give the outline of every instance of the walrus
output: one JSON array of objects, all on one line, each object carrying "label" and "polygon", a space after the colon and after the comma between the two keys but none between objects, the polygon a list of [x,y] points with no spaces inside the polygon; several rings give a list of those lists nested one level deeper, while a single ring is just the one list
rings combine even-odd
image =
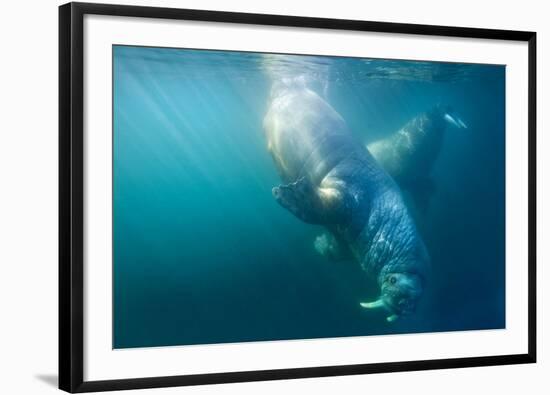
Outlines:
[{"label": "walrus", "polygon": [[466,125],[454,112],[450,106],[437,105],[414,118],[396,132],[387,137],[368,144],[367,148],[377,161],[389,174],[403,190],[410,192],[418,209],[425,211],[435,190],[434,182],[431,177],[432,169],[442,147],[444,134],[449,124],[459,129],[467,129]]},{"label": "walrus", "polygon": [[268,149],[271,154],[283,184],[272,188],[272,194],[278,203],[305,223],[323,225],[344,250],[349,252],[367,274],[375,279],[380,289],[380,296],[375,301],[359,303],[363,307],[368,309],[383,308],[388,312],[387,321],[391,322],[401,316],[413,313],[426,285],[430,257],[404,202],[399,188],[389,175],[384,171],[365,147],[350,131],[342,117],[320,96],[307,87],[302,78],[276,79],[272,86],[268,110],[264,120],[264,128]]}]

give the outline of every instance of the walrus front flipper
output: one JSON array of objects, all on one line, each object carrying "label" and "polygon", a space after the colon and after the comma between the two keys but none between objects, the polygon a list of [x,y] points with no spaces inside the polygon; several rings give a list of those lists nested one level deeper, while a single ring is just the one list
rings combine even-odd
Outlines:
[{"label": "walrus front flipper", "polygon": [[330,261],[335,262],[340,262],[349,260],[353,258],[351,252],[347,246],[343,243],[339,242],[335,236],[330,232],[323,232],[321,235],[317,236],[314,242],[314,247],[317,252],[321,255],[325,257]]},{"label": "walrus front flipper", "polygon": [[314,186],[307,178],[303,177],[295,182],[273,188],[272,193],[278,203],[304,222],[314,224],[321,224],[340,223],[345,221],[344,214],[344,210],[346,206],[343,202],[343,193],[335,188],[319,188]]}]

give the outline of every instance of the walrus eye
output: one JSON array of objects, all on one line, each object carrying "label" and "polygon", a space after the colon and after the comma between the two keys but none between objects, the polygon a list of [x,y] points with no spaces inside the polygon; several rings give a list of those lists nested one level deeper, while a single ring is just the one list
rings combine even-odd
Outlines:
[{"label": "walrus eye", "polygon": [[389,280],[392,285],[396,283],[397,280],[395,276],[391,276]]}]

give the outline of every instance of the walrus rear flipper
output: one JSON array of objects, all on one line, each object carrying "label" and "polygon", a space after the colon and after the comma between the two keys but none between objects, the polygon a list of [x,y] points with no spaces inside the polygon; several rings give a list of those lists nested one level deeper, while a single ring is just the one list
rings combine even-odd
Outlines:
[{"label": "walrus rear flipper", "polygon": [[307,178],[303,177],[295,182],[285,185],[272,188],[273,195],[279,204],[287,209],[304,222],[312,224],[327,224],[344,222],[345,218],[345,204],[343,204],[343,193],[335,188],[319,188],[314,186]]}]

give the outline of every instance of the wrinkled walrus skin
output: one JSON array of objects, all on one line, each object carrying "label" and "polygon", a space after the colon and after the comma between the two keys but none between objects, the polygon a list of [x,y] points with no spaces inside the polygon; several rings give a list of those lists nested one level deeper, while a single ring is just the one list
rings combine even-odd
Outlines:
[{"label": "wrinkled walrus skin", "polygon": [[351,253],[353,257],[369,275],[376,279],[380,288],[380,297],[376,301],[360,304],[366,308],[385,308],[388,312],[388,322],[413,312],[425,286],[429,260],[425,246],[405,205],[398,186],[378,164],[360,141],[356,140],[339,114],[315,92],[301,85],[275,83],[272,89],[270,106],[264,124],[268,147],[284,184],[273,188],[273,194],[278,203],[306,223],[324,225]]}]

